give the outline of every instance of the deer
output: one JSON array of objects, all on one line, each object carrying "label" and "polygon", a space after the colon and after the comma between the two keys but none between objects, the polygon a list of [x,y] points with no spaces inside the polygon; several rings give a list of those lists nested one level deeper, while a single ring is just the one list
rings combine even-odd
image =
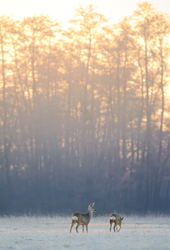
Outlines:
[{"label": "deer", "polygon": [[[111,214],[109,219],[110,221],[110,233],[111,231],[113,222],[114,224],[114,228],[113,226],[114,232],[119,232],[121,228],[121,224],[124,217],[121,217],[117,214]],[[118,225],[119,227],[120,228],[117,227]]]},{"label": "deer", "polygon": [[77,224],[76,228],[76,232],[78,233],[78,229],[79,225],[82,225],[82,230],[84,233],[84,226],[86,226],[86,230],[88,233],[88,225],[94,212],[98,211],[96,209],[95,211],[94,204],[96,203],[92,202],[94,203],[88,205],[88,212],[86,214],[76,213],[72,216],[72,221],[70,230],[70,234],[75,223],[76,224]]}]

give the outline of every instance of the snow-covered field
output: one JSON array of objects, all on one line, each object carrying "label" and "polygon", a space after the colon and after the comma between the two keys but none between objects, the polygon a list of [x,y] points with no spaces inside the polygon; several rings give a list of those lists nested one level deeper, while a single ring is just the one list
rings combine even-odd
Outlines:
[{"label": "snow-covered field", "polygon": [[122,228],[119,233],[109,232],[109,216],[93,217],[89,225],[89,232],[83,234],[81,226],[79,228],[79,233],[77,234],[74,227],[72,232],[70,235],[69,231],[71,223],[71,217],[63,217],[57,216],[55,217],[0,217],[0,250],[10,249],[23,250],[56,250],[65,249],[98,250],[102,249],[106,250],[113,249],[162,249],[170,249],[170,217],[157,217],[149,216],[145,217],[129,216],[125,216],[122,224]]}]

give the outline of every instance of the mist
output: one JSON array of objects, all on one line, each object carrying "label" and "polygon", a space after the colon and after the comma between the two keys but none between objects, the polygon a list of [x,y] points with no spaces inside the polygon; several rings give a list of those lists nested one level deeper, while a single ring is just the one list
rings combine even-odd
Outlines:
[{"label": "mist", "polygon": [[142,2],[130,18],[126,17],[117,24],[108,25],[107,18],[97,12],[93,5],[76,8],[74,17],[70,21],[70,28],[63,30],[58,22],[45,15],[34,16],[22,19],[17,21],[9,17],[1,16],[0,41],[0,157],[0,215],[38,215],[71,214],[77,211],[86,211],[88,202],[94,202],[99,216],[117,211],[120,213],[129,214],[169,213],[170,169],[169,148],[170,144],[169,95],[169,57],[170,47],[168,42],[170,31],[169,17],[153,8],[150,3]]}]

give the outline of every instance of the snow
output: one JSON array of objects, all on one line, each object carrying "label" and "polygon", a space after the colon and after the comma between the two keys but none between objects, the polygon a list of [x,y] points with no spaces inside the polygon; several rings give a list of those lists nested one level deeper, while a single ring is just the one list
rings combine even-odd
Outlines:
[{"label": "snow", "polygon": [[66,217],[62,216],[48,217],[29,217],[25,216],[21,217],[0,217],[0,249],[3,250],[9,249],[22,250],[39,250],[37,249],[46,250],[78,249],[85,250],[95,250],[128,249],[132,250],[141,249],[170,249],[170,217],[166,216],[161,216],[157,217],[151,216],[142,217],[134,216],[129,216],[123,215],[124,218],[120,232],[116,233],[109,231],[109,216],[97,216],[92,218],[88,228],[89,232],[82,233],[81,225],[78,229],[79,233],[77,234],[74,226],[71,234],[69,233],[72,215]]}]

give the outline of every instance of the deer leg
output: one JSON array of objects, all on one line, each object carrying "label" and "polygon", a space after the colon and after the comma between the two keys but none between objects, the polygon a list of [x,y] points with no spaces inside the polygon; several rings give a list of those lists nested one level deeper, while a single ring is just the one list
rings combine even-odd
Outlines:
[{"label": "deer leg", "polygon": [[82,230],[84,234],[84,225],[82,225]]},{"label": "deer leg", "polygon": [[117,232],[119,232],[121,228],[120,224],[118,229],[118,226],[117,228]]},{"label": "deer leg", "polygon": [[70,234],[72,230],[72,228],[76,222],[73,220],[72,221],[71,227],[70,230]]},{"label": "deer leg", "polygon": [[111,233],[112,225],[112,221],[110,221],[110,231]]},{"label": "deer leg", "polygon": [[78,234],[78,229],[79,225],[77,222],[76,231]]},{"label": "deer leg", "polygon": [[86,230],[88,233],[88,223],[86,226]]},{"label": "deer leg", "polygon": [[114,222],[114,232],[116,232],[116,224]]}]

